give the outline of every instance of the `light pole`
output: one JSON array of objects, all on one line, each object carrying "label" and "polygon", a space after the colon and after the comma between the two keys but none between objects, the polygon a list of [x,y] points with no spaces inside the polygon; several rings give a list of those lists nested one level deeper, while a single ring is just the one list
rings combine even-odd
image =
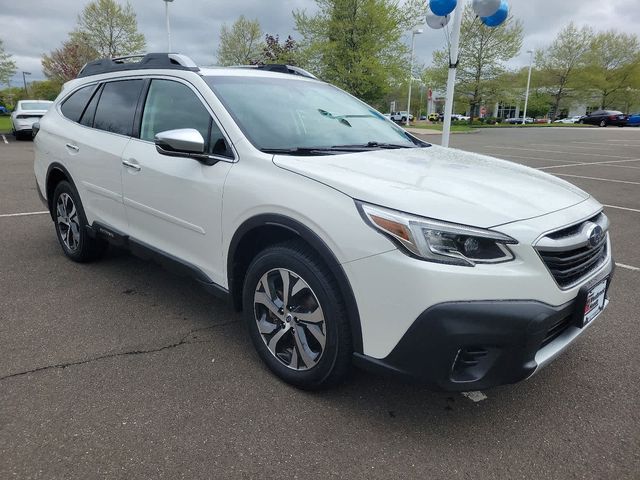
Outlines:
[{"label": "light pole", "polygon": [[408,127],[410,120],[410,113],[411,99],[413,76],[414,49],[415,45],[415,36],[423,33],[423,29],[416,29],[412,31],[411,54],[409,76],[409,83],[408,94],[407,111],[406,124]]},{"label": "light pole", "polygon": [[530,84],[532,68],[534,50],[529,50],[526,52],[530,54],[530,61],[528,73],[528,77],[526,91],[525,99],[524,110],[522,125],[526,125],[526,117],[528,104]]},{"label": "light pole", "polygon": [[22,73],[23,79],[23,83],[26,96],[27,94],[28,96],[28,91],[27,87],[26,76],[32,74],[29,72],[23,71]]},{"label": "light pole", "polygon": [[173,2],[173,0],[163,0],[165,3],[165,12],[166,24],[168,43],[168,52],[171,53],[172,51],[171,33],[170,28],[169,14],[169,10],[168,6],[170,2]]}]

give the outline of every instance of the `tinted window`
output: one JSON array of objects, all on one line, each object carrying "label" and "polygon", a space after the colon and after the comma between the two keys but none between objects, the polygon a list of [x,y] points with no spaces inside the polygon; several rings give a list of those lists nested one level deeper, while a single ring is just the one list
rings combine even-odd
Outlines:
[{"label": "tinted window", "polygon": [[184,84],[167,80],[153,80],[148,93],[143,114],[140,136],[143,140],[152,141],[157,133],[173,129],[192,128],[198,130],[205,140],[205,151],[224,156],[232,156],[221,132],[196,94]]},{"label": "tinted window", "polygon": [[100,88],[94,94],[91,100],[85,110],[80,120],[81,124],[92,128],[95,113],[100,95]]},{"label": "tinted window", "polygon": [[143,84],[143,80],[127,80],[111,82],[105,84],[96,110],[94,122],[94,128],[128,136],[132,135],[132,131],[136,107]]},{"label": "tinted window", "polygon": [[61,107],[62,114],[67,118],[77,123],[82,114],[86,105],[89,100],[94,89],[95,85],[84,87],[78,90],[65,100]]},{"label": "tinted window", "polygon": [[45,111],[49,109],[52,103],[53,102],[47,101],[43,101],[45,102],[20,102],[20,108],[23,110],[45,110]]}]

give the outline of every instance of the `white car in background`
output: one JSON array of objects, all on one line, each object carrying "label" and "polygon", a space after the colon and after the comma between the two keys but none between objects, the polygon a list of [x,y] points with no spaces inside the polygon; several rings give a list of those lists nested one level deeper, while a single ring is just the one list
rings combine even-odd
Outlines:
[{"label": "white car in background", "polygon": [[22,100],[18,102],[15,111],[11,114],[12,130],[13,134],[17,139],[21,137],[31,137],[32,133],[33,124],[40,120],[48,110],[53,103],[52,101],[38,100]]},{"label": "white car in background", "polygon": [[554,123],[573,124],[578,123],[578,121],[583,117],[579,115],[577,116],[567,117],[562,119],[558,119],[553,122]]}]

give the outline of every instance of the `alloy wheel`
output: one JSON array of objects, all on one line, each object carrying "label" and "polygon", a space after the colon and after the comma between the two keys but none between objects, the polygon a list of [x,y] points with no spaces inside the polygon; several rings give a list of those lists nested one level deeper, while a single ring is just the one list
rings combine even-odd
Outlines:
[{"label": "alloy wheel", "polygon": [[280,268],[268,271],[260,279],[254,293],[254,315],[260,335],[268,349],[284,366],[297,371],[312,369],[320,360],[324,351],[326,342],[326,328],[324,314],[316,295],[306,281],[297,274],[287,269]]},{"label": "alloy wheel", "polygon": [[80,241],[80,226],[78,212],[71,196],[66,193],[62,193],[58,198],[56,205],[57,222],[60,236],[65,246],[70,252],[74,252],[78,249]]}]

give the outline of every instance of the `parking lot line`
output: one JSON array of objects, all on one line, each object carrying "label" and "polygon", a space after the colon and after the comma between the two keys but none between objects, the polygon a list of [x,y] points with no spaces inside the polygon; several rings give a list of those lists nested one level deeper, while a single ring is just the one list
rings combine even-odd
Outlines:
[{"label": "parking lot line", "polygon": [[[618,144],[620,143],[613,144],[590,142],[572,142],[570,143],[578,144],[597,145],[601,145],[608,148],[613,147],[636,147],[640,145],[640,144]],[[634,140],[617,140],[618,141],[636,141]],[[616,140],[609,140],[611,142]]]},{"label": "parking lot line", "polygon": [[[504,158],[496,157],[504,160],[508,160],[512,158],[538,160],[550,162],[557,162],[561,160],[555,159],[537,157],[514,155],[498,152],[493,152],[485,153],[477,152],[486,155],[495,155],[493,156],[502,155],[508,155],[508,158]],[[573,162],[576,164],[580,164],[583,162],[567,160],[563,161],[569,162]],[[547,168],[546,166],[542,168]]]},{"label": "parking lot line", "polygon": [[640,271],[640,268],[620,263],[616,263],[616,266],[622,268],[627,269],[633,271]]},{"label": "parking lot line", "polygon": [[638,213],[640,213],[640,209],[636,209],[632,208],[619,206],[609,205],[604,204],[603,206],[607,208],[619,209],[621,210],[630,211]]},{"label": "parking lot line", "polygon": [[567,164],[551,166],[541,167],[537,167],[537,169],[546,169],[559,168],[570,167],[585,166],[594,165],[611,166],[631,168],[640,168],[640,167],[615,165],[613,164],[621,163],[638,162],[640,159],[627,159],[625,160],[614,160],[610,161],[590,162],[578,162],[571,164]]},{"label": "parking lot line", "polygon": [[[500,146],[494,145],[488,145],[483,148],[493,148],[515,150],[521,150],[548,153],[563,154],[570,155],[574,152],[570,152],[555,150],[546,150],[534,149],[519,147]],[[615,155],[600,154],[594,153],[581,153],[581,155],[593,156],[626,159],[630,159],[631,157]]]},{"label": "parking lot line", "polygon": [[5,135],[2,135],[2,138],[5,144],[6,144],[10,143],[8,142]]},{"label": "parking lot line", "polygon": [[23,213],[5,214],[0,214],[0,218],[9,217],[13,217],[32,216],[37,215],[48,214],[51,212],[47,211],[40,211],[38,212],[27,212]]},{"label": "parking lot line", "polygon": [[555,175],[558,176],[587,179],[594,180],[610,182],[636,185],[640,185],[640,182],[636,182],[620,180],[607,179],[598,177],[593,177],[576,175],[556,173]]}]

